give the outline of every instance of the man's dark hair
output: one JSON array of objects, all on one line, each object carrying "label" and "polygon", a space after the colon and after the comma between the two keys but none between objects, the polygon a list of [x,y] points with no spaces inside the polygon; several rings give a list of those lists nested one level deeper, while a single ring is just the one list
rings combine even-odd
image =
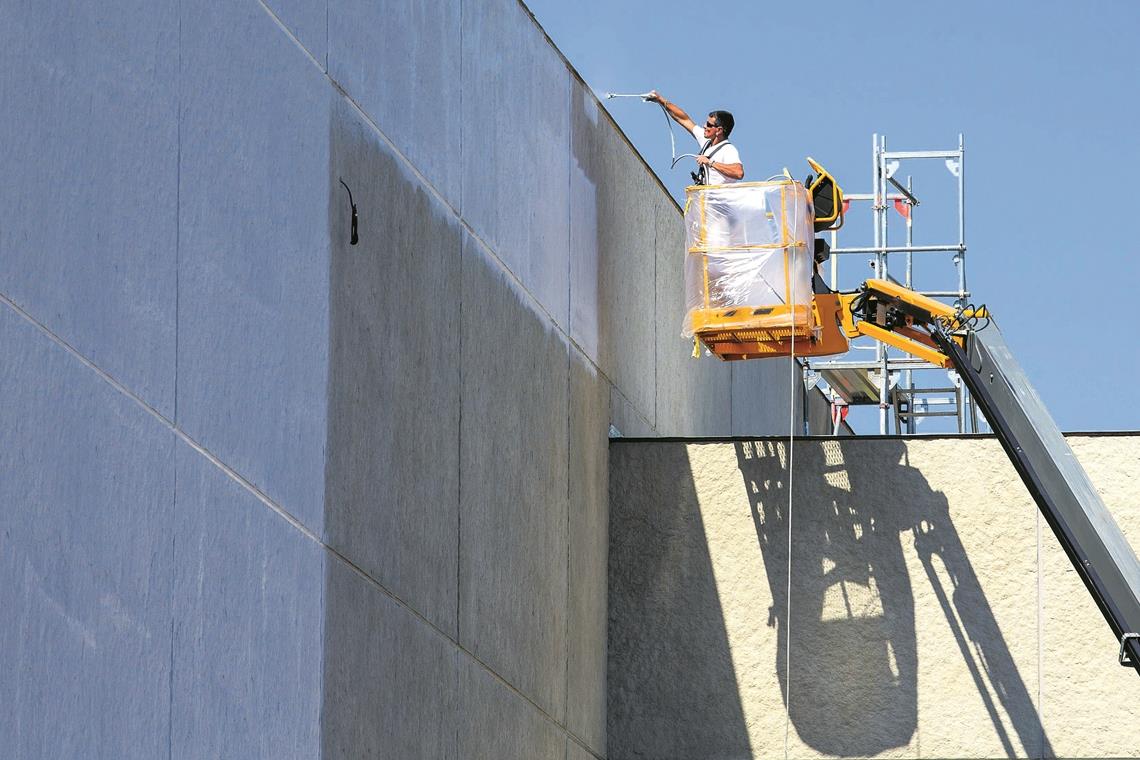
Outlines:
[{"label": "man's dark hair", "polygon": [[734,126],[734,118],[730,112],[722,110],[715,110],[708,115],[711,117],[715,117],[719,126],[723,127],[725,138],[729,136]]}]

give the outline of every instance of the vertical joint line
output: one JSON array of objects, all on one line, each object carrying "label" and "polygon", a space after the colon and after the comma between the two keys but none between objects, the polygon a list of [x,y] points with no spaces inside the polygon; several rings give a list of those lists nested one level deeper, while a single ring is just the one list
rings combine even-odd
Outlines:
[{"label": "vertical joint line", "polygon": [[[661,434],[661,415],[659,405],[659,394],[658,331],[657,327],[659,306],[657,297],[658,271],[657,263],[658,259],[658,232],[659,228],[658,207],[655,202],[653,219],[654,229],[653,258],[654,308],[653,312],[654,348],[653,358],[654,374],[654,426],[658,433]],[[731,399],[731,385],[730,387],[730,401]]]},{"label": "vertical joint line", "polygon": [[572,465],[575,440],[572,431],[573,392],[572,373],[572,344],[567,342],[567,373],[566,377],[567,397],[566,412],[568,449],[567,447],[566,530],[567,547],[566,552],[566,597],[567,613],[564,617],[564,641],[565,647],[564,668],[564,720],[569,724],[568,712],[569,702],[570,618],[569,610],[572,606],[571,589],[572,569],[571,565],[572,545],[571,515],[573,510],[572,491],[573,470]]},{"label": "vertical joint line", "polygon": [[460,228],[458,243],[458,266],[459,288],[458,351],[460,358],[457,369],[458,408],[457,443],[457,478],[456,499],[457,515],[456,556],[457,560],[456,571],[456,643],[462,645],[461,629],[462,567],[462,491],[463,451],[462,444],[464,431],[463,424],[463,407],[464,397],[463,374],[463,275],[465,265],[463,251],[464,231]]},{"label": "vertical joint line", "polygon": [[[795,354],[796,279],[793,275],[791,279],[791,308],[792,320],[790,361],[790,387],[788,457],[788,476],[787,480],[788,496],[787,525],[788,530],[787,547],[785,633],[785,715],[784,756],[787,760],[789,748],[791,685],[791,642],[790,638],[792,591],[792,521],[794,474],[794,444],[796,421],[796,406],[798,365]],[[794,267],[794,250],[791,257]]]},{"label": "vertical joint line", "polygon": [[459,0],[459,108],[459,165],[460,169],[458,181],[458,192],[455,201],[457,205],[456,214],[462,224],[463,218],[465,175],[463,171],[465,156],[464,135],[466,127],[464,117],[464,95],[466,88],[464,79],[465,53],[464,47],[465,29],[465,0]]},{"label": "vertical joint line", "polygon": [[[572,261],[574,254],[572,247],[573,233],[573,220],[571,210],[572,206],[573,188],[571,166],[571,157],[573,150],[574,123],[568,116],[568,124],[566,150],[567,180],[567,198],[571,200],[567,204],[567,284],[567,318],[566,331],[569,345],[573,342],[572,324],[573,294],[574,290]],[[571,75],[567,71],[567,103],[568,113],[573,114],[574,85]]]},{"label": "vertical joint line", "polygon": [[[569,610],[572,606],[572,550],[573,534],[571,526],[573,508],[572,491],[572,482],[574,475],[572,467],[575,443],[572,426],[573,414],[573,390],[572,373],[573,369],[572,310],[573,276],[572,257],[573,221],[571,211],[572,203],[567,203],[567,258],[566,331],[567,335],[566,378],[567,400],[566,404],[567,466],[566,507],[566,581],[565,585],[567,610],[563,620],[564,662],[563,689],[563,720],[569,725],[570,688],[569,684],[571,627]],[[567,170],[567,199],[571,198],[573,193],[571,166],[574,123],[568,116],[568,123],[565,159]],[[573,113],[574,85],[568,70],[566,76],[567,113]]]},{"label": "vertical joint line", "polygon": [[[176,547],[177,531],[171,530],[171,537],[170,634],[170,639],[168,685],[168,760],[172,760],[173,754],[173,707],[175,644],[175,612],[177,559],[175,555]],[[171,515],[172,521],[177,522],[178,462],[178,439],[174,438],[172,446],[172,452],[174,460],[174,471]]]},{"label": "vertical joint line", "polygon": [[178,4],[178,35],[176,117],[176,139],[175,236],[175,279],[174,350],[173,426],[178,429],[179,369],[180,295],[180,234],[181,202],[180,198],[181,184],[181,137],[182,93],[182,6],[181,0]]},{"label": "vertical joint line", "polygon": [[[463,462],[462,458],[464,389],[463,382],[463,289],[465,261],[464,250],[464,236],[467,234],[462,224],[462,212],[463,180],[460,176],[460,183],[457,215],[460,221],[458,246],[459,306],[459,329],[458,350],[460,358],[457,371],[458,377],[457,489],[456,494],[457,517],[456,576],[456,644],[462,646],[461,624],[462,576],[462,482]],[[459,0],[460,34],[460,130],[460,166],[463,165],[463,128],[462,123],[464,83],[463,74],[464,0]],[[459,730],[457,726],[456,731],[456,746],[459,750]]]},{"label": "vertical joint line", "polygon": [[[461,629],[462,571],[462,484],[463,462],[462,456],[463,426],[463,403],[464,399],[463,374],[463,289],[465,261],[464,250],[464,236],[468,233],[460,226],[457,249],[459,286],[458,352],[460,358],[457,369],[458,397],[457,447],[456,528],[456,586],[455,655],[457,666],[455,670],[455,694],[461,693],[463,673],[463,669],[460,665],[463,650]],[[461,744],[462,734],[457,720],[455,728],[455,744],[457,755],[463,756]]]}]

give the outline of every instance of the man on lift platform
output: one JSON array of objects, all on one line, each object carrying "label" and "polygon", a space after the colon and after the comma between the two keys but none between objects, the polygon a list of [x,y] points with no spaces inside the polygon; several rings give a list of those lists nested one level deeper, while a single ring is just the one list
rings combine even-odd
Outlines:
[{"label": "man on lift platform", "polygon": [[647,99],[664,107],[669,116],[693,135],[701,147],[697,157],[698,171],[692,174],[694,185],[717,185],[743,180],[744,170],[737,148],[727,140],[734,126],[734,120],[730,112],[719,110],[710,112],[703,128],[697,126],[684,110],[675,104],[670,103],[654,89]]}]

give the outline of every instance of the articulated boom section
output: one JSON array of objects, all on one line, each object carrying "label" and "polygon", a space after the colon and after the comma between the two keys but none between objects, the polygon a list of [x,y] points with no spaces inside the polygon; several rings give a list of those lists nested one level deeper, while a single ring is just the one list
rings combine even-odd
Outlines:
[{"label": "articulated boom section", "polygon": [[861,337],[871,337],[938,366],[949,367],[952,361],[940,350],[930,331],[938,323],[953,331],[960,329],[965,321],[984,316],[968,311],[961,314],[951,307],[888,281],[870,279],[859,292],[817,294],[813,297],[809,321],[806,313],[797,321],[777,327],[766,327],[759,312],[783,316],[790,312],[788,307],[753,309],[746,307],[720,310],[697,324],[696,334],[714,354],[725,360],[791,356],[804,357],[827,356],[844,353],[848,350],[850,340]]},{"label": "articulated boom section", "polygon": [[960,315],[951,307],[888,281],[872,279],[867,281],[857,294],[842,296],[846,306],[842,315],[845,321],[841,325],[846,337],[853,338],[867,336],[902,350],[941,367],[950,367],[950,360],[939,348],[931,332],[939,326],[954,332],[962,327],[961,321],[974,315]]},{"label": "articulated boom section", "polygon": [[[967,311],[960,313],[945,304],[888,281],[870,279],[857,293],[830,293],[813,295],[810,312],[804,307],[795,320],[787,317],[793,310],[785,306],[761,308],[737,307],[701,313],[694,319],[695,333],[711,352],[724,360],[734,360],[788,356],[811,357],[841,354],[848,350],[850,340],[861,337],[871,337],[941,367],[951,367],[951,360],[939,347],[930,332],[939,324],[952,333],[961,329],[968,322],[985,317],[984,312]],[[780,319],[778,326],[768,326],[764,318]]]},{"label": "articulated boom section", "polygon": [[1054,422],[1005,343],[997,326],[983,310],[961,312],[889,282],[870,279],[859,293],[853,296],[842,311],[845,335],[868,335],[936,364],[956,369],[982,410],[1014,466],[1120,643],[1119,664],[1140,670],[1140,563]]}]

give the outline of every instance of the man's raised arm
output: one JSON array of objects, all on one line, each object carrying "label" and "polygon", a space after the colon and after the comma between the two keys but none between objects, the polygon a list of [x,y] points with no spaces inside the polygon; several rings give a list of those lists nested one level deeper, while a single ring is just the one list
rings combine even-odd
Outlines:
[{"label": "man's raised arm", "polygon": [[647,99],[651,102],[658,103],[663,106],[671,118],[691,133],[696,125],[685,111],[675,104],[669,102],[654,89]]}]

